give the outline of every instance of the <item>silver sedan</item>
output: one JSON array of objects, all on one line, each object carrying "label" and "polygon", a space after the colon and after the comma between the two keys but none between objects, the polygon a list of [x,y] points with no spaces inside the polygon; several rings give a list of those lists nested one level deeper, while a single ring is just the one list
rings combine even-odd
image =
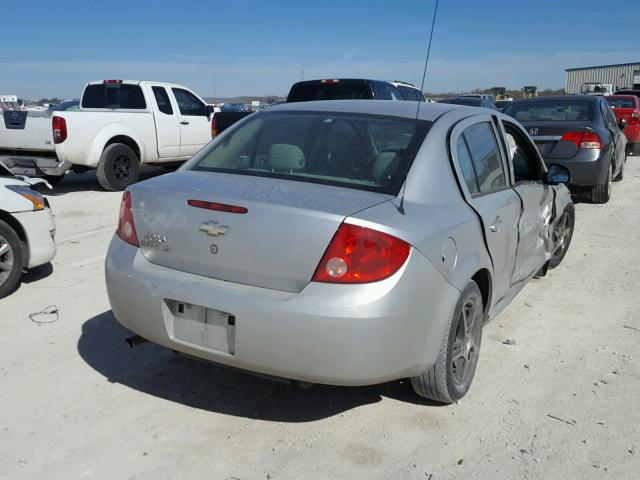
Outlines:
[{"label": "silver sedan", "polygon": [[442,402],[455,402],[468,392],[477,365],[483,325],[498,314],[531,279],[558,265],[566,254],[573,230],[574,210],[565,182],[570,181],[567,169],[551,165],[548,170],[534,144],[518,122],[496,111],[454,105],[375,101],[330,101],[281,105],[250,116],[225,132],[176,172],[134,185],[123,195],[118,230],[109,247],[106,265],[107,290],[114,314],[121,323],[136,334],[131,343],[148,340],[180,352],[260,374],[309,383],[365,385],[409,377],[417,394]]}]

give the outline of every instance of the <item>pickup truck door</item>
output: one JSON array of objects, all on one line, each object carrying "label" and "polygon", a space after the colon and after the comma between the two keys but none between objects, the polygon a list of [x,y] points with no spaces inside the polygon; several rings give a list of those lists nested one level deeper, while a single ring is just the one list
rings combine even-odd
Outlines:
[{"label": "pickup truck door", "polygon": [[168,93],[164,86],[151,86],[154,102],[154,118],[156,129],[158,156],[160,158],[174,158],[180,156],[180,148],[181,142],[180,135],[179,114],[175,112]]},{"label": "pickup truck door", "polygon": [[190,91],[184,89],[173,87],[172,91],[178,106],[181,142],[180,152],[180,156],[191,156],[196,153],[204,146],[211,141],[211,120],[207,112],[206,104]]},{"label": "pickup truck door", "polygon": [[509,294],[518,244],[518,225],[521,214],[521,202],[516,192],[511,187],[498,137],[494,116],[489,115],[478,115],[466,119],[457,124],[451,132],[451,151],[457,173],[465,199],[477,214],[483,231],[484,241],[493,264],[493,298],[498,302]]}]

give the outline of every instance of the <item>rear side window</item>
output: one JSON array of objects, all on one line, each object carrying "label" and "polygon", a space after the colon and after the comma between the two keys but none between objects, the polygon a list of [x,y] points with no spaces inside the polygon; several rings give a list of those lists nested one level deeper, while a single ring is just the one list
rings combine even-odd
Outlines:
[{"label": "rear side window", "polygon": [[477,179],[471,156],[463,136],[460,136],[457,143],[457,153],[459,165],[466,184],[471,194],[477,193],[479,192],[479,188],[477,184]]},{"label": "rear side window", "polygon": [[468,152],[471,156],[473,166],[475,171],[477,184],[478,188],[481,193],[486,193],[500,189],[506,186],[506,178],[497,141],[492,127],[489,122],[484,122],[472,126],[466,129],[463,134],[464,139]]},{"label": "rear side window", "polygon": [[181,114],[188,116],[206,116],[206,106],[194,95],[190,92],[182,89],[174,88],[172,90],[176,99]]},{"label": "rear side window", "polygon": [[173,115],[173,111],[168,94],[165,88],[158,86],[153,86],[152,89],[159,111],[168,115]]},{"label": "rear side window", "polygon": [[412,101],[425,101],[420,91],[417,89],[405,86],[400,85],[397,87],[403,96],[405,100]]},{"label": "rear side window", "polygon": [[139,85],[131,84],[95,84],[86,86],[82,100],[82,108],[89,108],[126,109],[146,109],[146,104],[143,92]]}]

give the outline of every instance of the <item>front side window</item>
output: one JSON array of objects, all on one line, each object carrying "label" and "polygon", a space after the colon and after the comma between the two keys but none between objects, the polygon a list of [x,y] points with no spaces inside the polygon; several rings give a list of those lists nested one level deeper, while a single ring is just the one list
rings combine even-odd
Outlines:
[{"label": "front side window", "polygon": [[206,116],[206,106],[194,95],[190,92],[182,89],[174,88],[172,90],[176,99],[181,115],[192,116]]},{"label": "front side window", "polygon": [[374,93],[375,99],[380,100],[393,100],[390,90],[388,86],[385,82],[373,81],[371,82]]},{"label": "front side window", "polygon": [[334,185],[391,194],[397,193],[431,124],[430,122],[386,116],[344,113],[306,112],[263,112],[254,115],[215,142],[198,156],[198,161],[191,166],[192,170],[231,173]]},{"label": "front side window", "polygon": [[163,113],[169,115],[173,115],[173,109],[167,92],[165,88],[158,86],[153,86],[152,89],[159,110]]},{"label": "front side window", "polygon": [[467,147],[472,159],[477,178],[478,186],[480,192],[485,193],[500,189],[506,186],[506,179],[501,159],[501,156],[494,130],[489,122],[483,122],[474,125],[466,129],[463,134]]}]

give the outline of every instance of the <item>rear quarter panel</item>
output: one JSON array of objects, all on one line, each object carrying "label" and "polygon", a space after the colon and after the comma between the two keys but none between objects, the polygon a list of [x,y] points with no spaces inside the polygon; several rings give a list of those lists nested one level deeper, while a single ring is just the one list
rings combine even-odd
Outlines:
[{"label": "rear quarter panel", "polygon": [[68,137],[63,143],[57,144],[55,148],[58,158],[62,161],[66,160],[74,164],[95,168],[107,143],[116,136],[126,136],[132,139],[139,147],[141,164],[157,160],[156,136],[154,120],[152,112],[100,111],[81,111],[79,112],[59,112],[67,124]]}]

